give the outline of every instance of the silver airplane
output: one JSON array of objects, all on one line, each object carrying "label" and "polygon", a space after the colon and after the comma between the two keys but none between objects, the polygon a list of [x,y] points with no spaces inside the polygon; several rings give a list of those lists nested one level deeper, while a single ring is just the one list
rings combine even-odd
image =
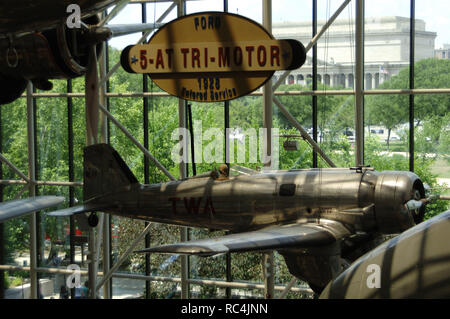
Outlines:
[{"label": "silver airplane", "polygon": [[[313,169],[282,171],[233,177],[210,174],[176,181],[147,185],[140,184],[118,153],[110,145],[98,144],[84,148],[84,201],[82,205],[52,212],[49,216],[63,216],[98,211],[131,218],[177,225],[232,231],[230,235],[209,239],[197,240],[154,247],[141,251],[148,253],[171,253],[209,256],[231,252],[241,252],[277,250],[284,258],[291,274],[307,282],[316,293],[320,293],[324,287],[353,261],[379,244],[382,234],[400,233],[422,221],[425,210],[426,196],[424,186],[418,176],[411,172],[391,171],[378,172],[367,168],[343,169]],[[89,217],[90,226],[95,226],[98,220],[92,212]]]},{"label": "silver airplane", "polygon": [[328,284],[319,298],[341,299],[346,298],[356,299],[389,298],[450,298],[450,248],[448,244],[450,240],[450,210],[449,210],[407,230],[398,236],[388,241],[361,257],[335,279]]},{"label": "silver airplane", "polygon": [[0,203],[0,223],[5,222],[14,218],[22,217],[33,212],[53,207],[58,205],[64,201],[64,197],[58,196],[37,196],[24,199],[13,200],[6,202]]}]

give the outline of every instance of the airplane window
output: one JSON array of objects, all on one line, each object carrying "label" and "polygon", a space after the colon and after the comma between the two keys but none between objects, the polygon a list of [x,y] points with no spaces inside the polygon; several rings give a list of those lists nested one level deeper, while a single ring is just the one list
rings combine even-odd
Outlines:
[{"label": "airplane window", "polygon": [[295,193],[296,185],[294,184],[282,184],[280,187],[279,195],[282,196],[293,196]]}]

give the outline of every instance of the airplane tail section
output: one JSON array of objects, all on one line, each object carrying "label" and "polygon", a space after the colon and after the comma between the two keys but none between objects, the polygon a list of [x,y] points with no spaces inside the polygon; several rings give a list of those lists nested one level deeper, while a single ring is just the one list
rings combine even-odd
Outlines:
[{"label": "airplane tail section", "polygon": [[84,180],[83,193],[84,201],[86,201],[102,195],[116,191],[139,182],[120,156],[110,145],[104,144],[97,144],[86,147],[84,150]]}]

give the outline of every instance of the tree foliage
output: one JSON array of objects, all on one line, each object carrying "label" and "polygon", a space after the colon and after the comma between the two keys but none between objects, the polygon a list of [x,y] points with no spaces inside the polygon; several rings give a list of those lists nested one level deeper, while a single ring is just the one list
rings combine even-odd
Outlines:
[{"label": "tree foliage", "polygon": [[[408,95],[397,94],[393,95],[374,95],[366,97],[366,107],[369,125],[380,124],[384,125],[387,129],[391,130],[408,121],[409,115],[409,99]],[[419,88],[423,89],[430,88],[448,88],[450,81],[450,60],[430,58],[421,60],[415,63],[414,67],[415,75],[414,80],[415,88]],[[433,117],[442,117],[449,113],[450,109],[450,96],[447,94],[419,94],[414,97],[415,101],[414,115],[417,125]],[[378,89],[405,89],[409,88],[409,67],[401,70],[398,75],[394,76],[380,85]]]},{"label": "tree foliage", "polygon": [[[39,180],[68,181],[68,112],[66,98],[38,98],[37,103],[37,174]],[[418,173],[429,185],[436,186],[436,176],[430,173],[430,167],[434,159],[423,155],[431,152],[449,155],[449,136],[448,132],[450,95],[422,95],[416,97],[416,114],[423,127],[416,135],[418,155],[416,159]],[[353,126],[353,96],[318,96],[318,120],[320,145],[339,166],[347,167],[353,165],[353,146],[342,133]],[[178,100],[174,98],[147,98],[149,106],[149,151],[175,176],[179,176],[178,164],[171,160],[171,151],[177,142],[171,139],[171,134],[178,126]],[[3,155],[10,160],[23,172],[28,172],[26,105],[24,98],[2,107],[2,137]],[[391,130],[407,120],[407,102],[404,95],[383,96],[366,98],[371,124],[381,123]],[[144,140],[143,113],[143,98],[110,98],[110,111],[142,144]],[[230,101],[231,128],[262,128],[262,98],[249,96]],[[416,62],[416,87],[447,87],[450,82],[450,61],[441,62],[433,59]],[[140,182],[144,182],[144,156],[119,129],[110,125],[110,141],[124,159]],[[82,153],[85,143],[84,98],[73,98],[74,167],[75,181],[82,181],[83,173]],[[8,221],[5,225],[7,254],[10,263],[17,252],[26,251],[29,246],[29,229],[27,217]],[[232,255],[232,272],[234,280],[262,281],[261,254],[246,253]],[[121,218],[114,218],[113,243],[115,256],[120,256],[144,227],[143,222]],[[365,153],[366,161],[378,170],[390,169],[408,170],[405,158],[397,156],[388,158],[378,151],[382,148],[379,141],[367,140]],[[200,119],[204,130],[214,127],[223,128],[223,103],[191,103],[193,119]],[[191,258],[191,276],[197,278],[214,278],[225,279],[225,256],[215,258]],[[304,141],[299,140],[299,151],[285,151],[280,138],[280,169],[312,167],[312,150]],[[305,128],[310,129],[312,125],[312,99],[308,96],[281,96],[280,100]],[[68,219],[53,219],[42,215],[41,244],[48,236],[53,249],[58,249],[55,243],[58,239],[67,242]],[[111,91],[124,93],[142,91],[142,76],[127,73],[120,68],[109,80]],[[177,276],[180,272],[179,257],[155,254],[151,258],[151,271],[153,275],[166,276]],[[179,227],[153,224],[150,233],[152,245],[177,242],[180,238]],[[144,273],[145,255],[132,254],[120,270]],[[274,127],[280,128],[280,134],[299,134],[278,111],[274,106]],[[406,68],[397,76],[382,84],[381,88],[406,88],[408,72]],[[177,285],[171,284],[152,283],[155,297],[164,298],[173,295]],[[281,257],[277,255],[277,281],[287,284],[291,278]],[[67,187],[39,186],[38,194],[54,194],[68,196]],[[157,183],[169,179],[150,162],[149,183]],[[6,186],[4,200],[13,199],[22,189],[18,186]],[[222,163],[202,163],[197,165],[197,173],[205,172]],[[191,230],[192,238],[221,235],[203,230]],[[82,78],[73,80],[73,92],[84,92],[84,82]],[[53,92],[66,92],[66,81],[54,81]],[[280,86],[280,91],[307,90],[312,88],[296,85]],[[3,179],[18,179],[12,171],[4,166]],[[110,50],[111,66],[119,60],[120,51]],[[218,290],[202,287],[204,295],[215,296]],[[82,202],[82,188],[75,188],[76,201]],[[433,208],[433,214],[445,210],[444,204],[437,204]],[[262,167],[262,162],[239,164],[253,168]],[[161,91],[150,79],[150,91]],[[210,141],[203,141],[204,147]],[[142,242],[137,249],[144,247]],[[329,88],[321,86],[322,91]],[[47,262],[43,255],[42,262]]]}]

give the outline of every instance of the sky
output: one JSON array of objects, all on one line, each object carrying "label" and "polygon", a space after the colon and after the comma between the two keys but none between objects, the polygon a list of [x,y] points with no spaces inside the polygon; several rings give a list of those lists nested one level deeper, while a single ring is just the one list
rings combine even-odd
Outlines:
[{"label": "sky", "polygon": [[[436,32],[435,49],[441,48],[444,43],[450,44],[450,20],[447,16],[450,12],[450,0],[416,0],[416,19],[421,19],[425,21],[427,31]],[[312,0],[272,0],[272,17],[273,23],[282,22],[311,21]],[[365,17],[399,16],[410,17],[410,0],[366,0],[365,5]],[[258,22],[262,23],[262,0],[228,0],[228,11],[248,17]],[[187,2],[187,14],[204,11],[223,11],[223,0],[196,0]],[[141,21],[141,4],[133,4],[127,6],[117,17],[112,20],[110,24],[118,24],[135,23]],[[325,19],[333,14],[344,0],[318,0],[318,19]],[[170,6],[170,2],[165,3],[147,4],[147,22],[151,23],[157,20],[164,11]],[[141,37],[137,34],[117,38],[110,41],[110,45],[121,50],[127,45],[135,43]],[[352,0],[338,18],[354,18],[355,4]],[[176,9],[174,9],[163,22],[167,22],[176,18]]]}]

